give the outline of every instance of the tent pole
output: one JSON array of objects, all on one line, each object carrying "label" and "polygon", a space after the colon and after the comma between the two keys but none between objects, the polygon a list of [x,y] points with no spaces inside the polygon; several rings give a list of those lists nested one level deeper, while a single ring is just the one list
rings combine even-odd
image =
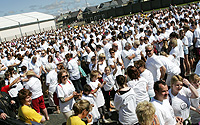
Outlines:
[{"label": "tent pole", "polygon": [[21,35],[22,39],[22,43],[23,41],[23,36],[21,28],[20,22],[18,22]]}]

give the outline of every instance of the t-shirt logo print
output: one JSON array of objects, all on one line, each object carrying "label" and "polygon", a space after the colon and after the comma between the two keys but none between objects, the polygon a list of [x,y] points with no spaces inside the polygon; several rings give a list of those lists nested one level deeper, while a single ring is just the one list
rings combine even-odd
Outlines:
[{"label": "t-shirt logo print", "polygon": [[180,106],[181,109],[183,110],[187,109],[187,104],[184,102],[182,102]]}]

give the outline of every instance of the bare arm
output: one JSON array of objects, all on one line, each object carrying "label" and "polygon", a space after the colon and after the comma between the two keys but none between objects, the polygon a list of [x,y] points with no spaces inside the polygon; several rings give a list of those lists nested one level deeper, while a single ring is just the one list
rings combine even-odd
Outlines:
[{"label": "bare arm", "polygon": [[160,67],[160,70],[161,74],[160,79],[164,79],[166,71],[166,70],[165,66],[161,66],[163,67]]},{"label": "bare arm", "polygon": [[189,89],[190,89],[192,94],[190,98],[198,98],[199,97],[198,92],[194,87],[192,84],[190,84],[188,80],[184,78],[183,81],[184,84],[187,85]]}]

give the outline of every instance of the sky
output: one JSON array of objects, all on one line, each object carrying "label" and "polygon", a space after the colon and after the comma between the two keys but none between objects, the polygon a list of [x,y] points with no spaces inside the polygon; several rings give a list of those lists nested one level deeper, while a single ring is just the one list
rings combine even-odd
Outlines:
[{"label": "sky", "polygon": [[91,6],[98,5],[101,3],[109,1],[112,1],[110,0],[1,0],[0,5],[1,3],[0,12],[0,17],[6,16],[9,15],[13,15],[22,13],[33,12],[40,12],[53,15],[56,16],[62,13],[66,13],[70,11],[76,11],[80,9],[83,10],[86,8],[86,4],[87,2],[87,6]]}]

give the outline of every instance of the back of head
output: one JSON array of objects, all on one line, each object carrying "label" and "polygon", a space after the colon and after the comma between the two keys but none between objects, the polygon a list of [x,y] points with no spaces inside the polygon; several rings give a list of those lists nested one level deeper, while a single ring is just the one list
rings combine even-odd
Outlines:
[{"label": "back of head", "polygon": [[194,73],[190,75],[189,78],[190,83],[191,82],[195,82],[199,80],[200,80],[200,77],[196,74]]},{"label": "back of head", "polygon": [[145,62],[142,60],[137,60],[139,61],[135,61],[134,64],[134,65],[138,67],[142,67],[145,68]]},{"label": "back of head", "polygon": [[73,108],[75,115],[81,114],[83,111],[84,110],[88,111],[89,113],[92,109],[92,106],[91,106],[89,101],[85,100],[81,100],[77,102],[73,105]]},{"label": "back of head", "polygon": [[153,121],[155,112],[155,108],[153,104],[147,101],[142,101],[144,102],[141,102],[137,105],[136,110],[137,117],[140,125],[151,125]]},{"label": "back of head", "polygon": [[122,87],[125,83],[126,85],[126,78],[122,75],[118,75],[116,78],[117,84]]},{"label": "back of head", "polygon": [[88,92],[89,94],[92,90],[92,89],[90,85],[86,84],[83,86],[83,92],[86,93]]},{"label": "back of head", "polygon": [[131,80],[135,79],[139,79],[140,75],[139,70],[134,66],[129,66],[127,69],[127,73]]}]

